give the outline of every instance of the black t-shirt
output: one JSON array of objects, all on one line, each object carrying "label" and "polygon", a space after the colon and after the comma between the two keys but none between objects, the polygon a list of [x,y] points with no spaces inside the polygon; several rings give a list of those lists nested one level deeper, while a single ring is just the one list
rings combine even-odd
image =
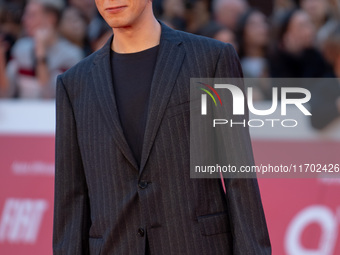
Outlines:
[{"label": "black t-shirt", "polygon": [[151,85],[153,75],[156,62],[159,45],[136,53],[118,53],[111,50],[111,62],[113,78],[113,83],[116,101],[120,120],[126,140],[131,149],[138,164],[140,165],[144,134],[147,117],[148,104]]}]

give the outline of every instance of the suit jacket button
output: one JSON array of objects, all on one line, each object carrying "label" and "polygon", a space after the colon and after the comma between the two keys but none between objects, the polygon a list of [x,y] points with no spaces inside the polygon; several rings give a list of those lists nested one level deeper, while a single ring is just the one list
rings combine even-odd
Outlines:
[{"label": "suit jacket button", "polygon": [[145,236],[144,235],[144,229],[143,228],[139,228],[138,231],[138,235],[141,237]]},{"label": "suit jacket button", "polygon": [[143,180],[144,181],[139,182],[138,186],[142,189],[144,189],[148,186],[148,182]]}]

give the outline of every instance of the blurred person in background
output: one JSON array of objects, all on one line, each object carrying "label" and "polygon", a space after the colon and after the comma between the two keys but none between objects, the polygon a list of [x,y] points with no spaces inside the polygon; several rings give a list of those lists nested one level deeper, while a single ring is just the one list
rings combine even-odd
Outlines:
[{"label": "blurred person in background", "polygon": [[[266,16],[258,10],[254,9],[250,9],[241,15],[237,23],[236,30],[237,39],[239,47],[238,51],[245,78],[264,78],[268,77],[267,47],[269,42],[269,28]],[[256,84],[258,85],[253,87],[253,100],[259,101],[265,98],[265,92],[268,88],[262,88],[260,84]]]},{"label": "blurred person in background", "polygon": [[315,28],[309,16],[305,11],[298,9],[294,9],[289,11],[280,17],[275,31],[276,33],[276,40],[271,50],[269,60],[269,72],[271,77],[278,78],[286,78],[290,77],[294,78],[313,77],[323,77],[327,69],[327,66],[321,54],[314,48],[315,34]]},{"label": "blurred person in background", "polygon": [[338,22],[329,30],[328,36],[322,44],[322,48],[324,56],[331,65],[333,69],[324,76],[326,77],[335,79],[325,79],[314,85],[311,91],[312,93],[312,97],[310,102],[312,115],[311,118],[311,123],[314,128],[319,129],[323,129],[329,126],[334,120],[339,119],[340,115],[340,22]]},{"label": "blurred person in background", "polygon": [[92,40],[90,41],[92,52],[96,51],[103,47],[104,45],[113,33],[112,28],[105,22],[101,22],[97,29],[96,37],[92,38]]},{"label": "blurred person in background", "polygon": [[186,2],[188,1],[178,0],[163,0],[158,2],[162,3],[161,4],[162,10],[161,8],[162,14],[158,17],[161,18],[161,19],[172,27],[177,29],[182,30],[186,29]]},{"label": "blurred person in background", "polygon": [[86,17],[87,23],[87,38],[89,39],[90,43],[90,44],[99,37],[100,30],[104,22],[104,21],[98,12],[94,0],[68,0],[68,5],[76,8]]},{"label": "blurred person in background", "polygon": [[334,20],[335,19],[339,20],[340,18],[340,1],[338,0],[328,0],[330,6],[330,10],[331,16]]},{"label": "blurred person in background", "polygon": [[198,33],[196,34],[200,35],[215,39],[226,43],[231,43],[237,52],[238,46],[234,32],[229,29],[218,24],[214,21],[211,21],[196,32]]},{"label": "blurred person in background", "polygon": [[340,18],[340,1],[336,0],[324,0],[327,2],[323,4],[328,6],[327,16],[324,23],[320,28],[317,34],[316,46],[321,50],[323,42],[327,39],[329,35],[329,31],[336,25]]},{"label": "blurred person in background", "polygon": [[210,2],[207,0],[187,0],[186,9],[186,29],[188,32],[195,33],[202,27],[209,23],[211,14],[210,16],[209,8]]},{"label": "blurred person in background", "polygon": [[303,10],[309,15],[317,31],[323,26],[324,26],[330,17],[330,5],[328,0],[300,0],[300,5]]},{"label": "blurred person in background", "polygon": [[258,10],[262,13],[267,17],[268,17],[272,14],[274,7],[275,1],[261,0],[247,0],[248,3],[250,7]]},{"label": "blurred person in background", "polygon": [[247,10],[248,6],[247,2],[244,0],[214,0],[213,3],[213,15],[216,22],[234,31],[236,27],[237,21],[242,14]]},{"label": "blurred person in background", "polygon": [[89,41],[87,33],[87,20],[84,14],[78,9],[71,6],[66,8],[63,12],[60,23],[59,29],[62,36],[68,40],[72,43],[83,49],[84,55],[86,56],[92,53],[92,50]]},{"label": "blurred person in background", "polygon": [[95,4],[95,1],[91,0],[68,0],[68,5],[76,8],[83,13],[88,21],[90,22],[96,18],[98,14]]},{"label": "blurred person in background", "polygon": [[[333,20],[334,22],[333,16],[334,12],[333,14],[330,7],[336,7],[331,3],[334,1],[330,0],[300,0],[300,5],[302,9],[306,11],[306,12],[310,17],[316,29],[316,39],[315,43],[316,47],[320,50],[321,44],[321,42],[325,40],[325,36],[327,36],[327,34],[328,26],[332,26]],[[337,11],[339,12],[339,8]]]},{"label": "blurred person in background", "polygon": [[6,52],[8,48],[8,44],[6,43],[2,37],[0,37],[0,98],[4,92],[7,90],[8,82],[6,73],[5,73],[7,61],[6,60]]},{"label": "blurred person in background", "polygon": [[11,40],[14,41],[21,35],[22,28],[21,23],[21,19],[23,12],[23,6],[18,3],[6,2],[4,2],[0,4],[0,33],[2,36],[6,36],[11,37]]},{"label": "blurred person in background", "polygon": [[18,40],[13,47],[11,56],[11,60],[8,64],[7,69],[8,89],[6,93],[9,96],[16,96],[20,98],[53,98],[55,95],[55,88],[56,76],[69,68],[78,62],[83,58],[83,53],[81,49],[59,36],[58,27],[60,17],[64,2],[55,0],[30,0],[26,5],[23,18],[23,25],[25,30],[26,36]]},{"label": "blurred person in background", "polygon": [[275,15],[279,15],[288,11],[296,7],[296,2],[292,0],[274,0],[274,11]]},{"label": "blurred person in background", "polygon": [[21,28],[21,22],[20,22],[22,14],[22,9],[20,5],[16,3],[1,2],[0,5],[0,97],[4,96],[4,95],[8,88],[8,81],[6,73],[6,67],[8,62],[10,58],[10,53],[13,46],[20,34]]},{"label": "blurred person in background", "polygon": [[163,0],[153,0],[153,2],[152,6],[154,14],[156,18],[160,18],[163,14]]}]

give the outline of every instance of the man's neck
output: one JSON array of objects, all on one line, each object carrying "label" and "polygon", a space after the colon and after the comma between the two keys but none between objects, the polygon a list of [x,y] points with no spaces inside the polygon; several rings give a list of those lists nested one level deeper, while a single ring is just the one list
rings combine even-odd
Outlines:
[{"label": "man's neck", "polygon": [[159,44],[161,32],[161,27],[160,23],[156,20],[154,16],[151,18],[142,20],[136,24],[128,27],[120,28],[113,28],[114,37],[111,45],[111,49],[119,53],[132,53],[142,51],[146,49],[150,48]]}]

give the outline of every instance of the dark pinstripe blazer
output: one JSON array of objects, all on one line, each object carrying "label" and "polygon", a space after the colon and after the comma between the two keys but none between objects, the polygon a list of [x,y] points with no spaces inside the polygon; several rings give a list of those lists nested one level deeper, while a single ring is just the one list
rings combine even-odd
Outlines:
[{"label": "dark pinstripe blazer", "polygon": [[[189,77],[240,77],[242,73],[236,53],[230,45],[210,39],[171,29],[161,22],[161,38],[159,52],[152,82],[150,100],[141,163],[139,169],[124,136],[118,116],[113,88],[110,61],[110,51],[111,37],[103,48],[89,56],[57,78],[56,119],[56,160],[53,241],[53,254],[73,255],[82,254],[104,254],[129,255],[144,254],[146,237],[149,240],[151,255],[185,255],[270,254],[271,250],[269,238],[258,186],[256,179],[225,179],[228,194],[224,195],[220,179],[198,179],[190,178],[189,167]],[[230,153],[234,166],[241,163],[254,164],[248,129],[236,129],[235,137],[242,137],[241,142],[234,143]]]}]

